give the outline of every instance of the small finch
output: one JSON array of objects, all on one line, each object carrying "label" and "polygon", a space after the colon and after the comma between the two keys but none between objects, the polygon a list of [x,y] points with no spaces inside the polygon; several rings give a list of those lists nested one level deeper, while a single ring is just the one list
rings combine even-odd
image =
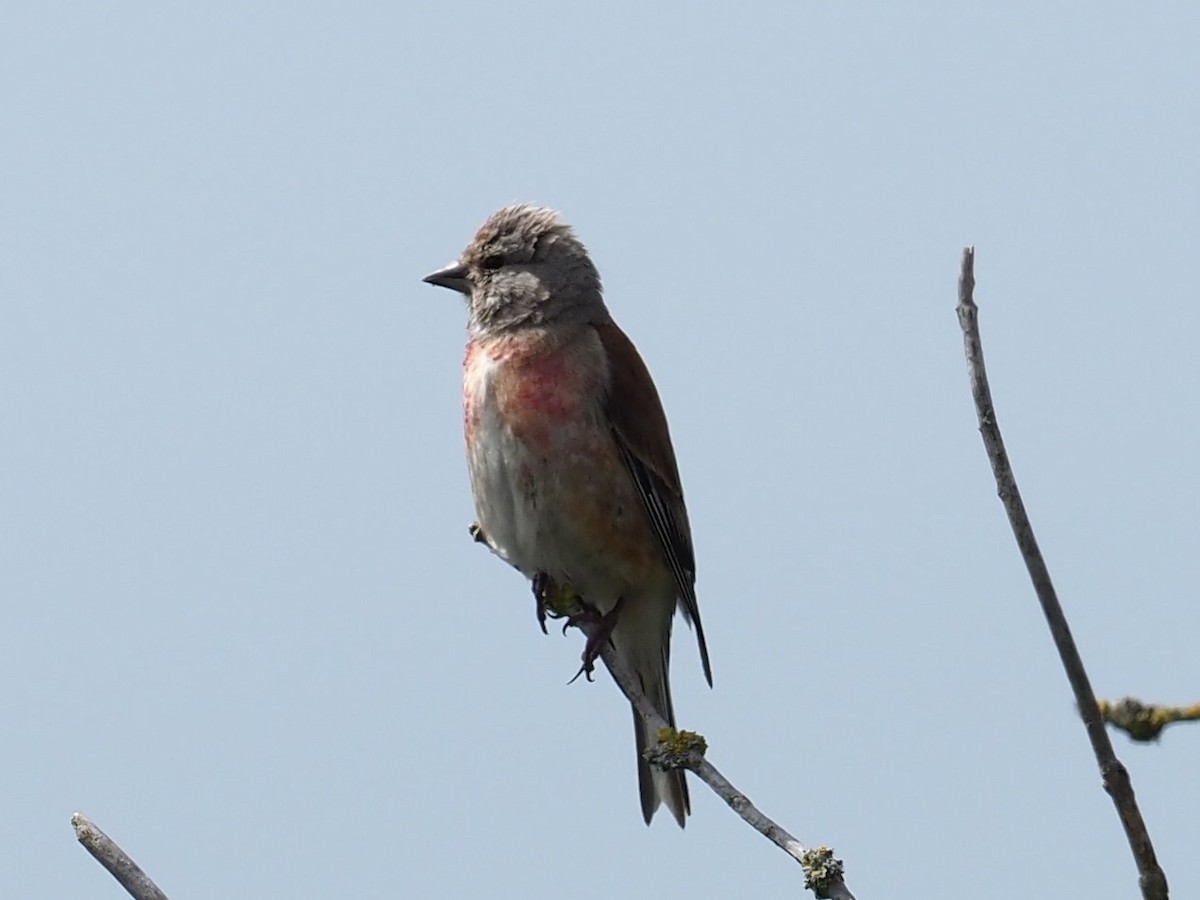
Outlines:
[{"label": "small finch", "polygon": [[[639,679],[645,695],[672,727],[675,723],[668,674],[673,613],[677,606],[696,632],[705,678],[711,686],[711,669],[694,589],[695,565],[689,523],[668,426],[655,385],[635,346],[610,317],[602,296],[600,277],[581,242],[553,210],[518,204],[499,210],[484,223],[458,261],[424,278],[425,282],[459,291],[467,297],[469,338],[464,363],[464,423],[470,476],[478,522],[477,538],[532,580],[543,626],[548,590],[574,595],[601,622],[600,641],[611,640],[615,654]],[[658,737],[633,709],[641,806],[646,824],[664,802],[682,828],[691,809],[683,770],[653,770],[641,755]],[[597,650],[590,640],[583,667],[589,671]]]}]

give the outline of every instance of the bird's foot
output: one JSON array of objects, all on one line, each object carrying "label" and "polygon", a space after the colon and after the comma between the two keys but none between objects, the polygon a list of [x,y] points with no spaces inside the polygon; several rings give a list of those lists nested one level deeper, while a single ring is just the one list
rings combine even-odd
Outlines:
[{"label": "bird's foot", "polygon": [[555,582],[546,572],[536,572],[532,579],[532,591],[535,599],[537,620],[543,633],[547,633],[546,618],[568,618],[563,630],[571,624],[570,617],[581,608],[582,600],[576,591],[569,586]]},{"label": "bird's foot", "polygon": [[535,599],[537,620],[543,634],[548,634],[546,620],[548,615],[547,604],[547,597],[551,580],[548,574],[544,572],[536,572],[532,580],[532,591]]},{"label": "bird's foot", "polygon": [[600,655],[603,647],[611,642],[611,637],[617,623],[619,612],[623,602],[623,597],[608,613],[602,614],[592,606],[584,606],[581,611],[568,619],[568,626],[573,625],[581,628],[587,636],[580,669],[568,684],[573,683],[582,675],[590,682],[594,680],[592,676],[595,661]]},{"label": "bird's foot", "polygon": [[479,522],[475,521],[468,527],[469,534],[473,540],[478,543],[487,543],[487,539]]}]

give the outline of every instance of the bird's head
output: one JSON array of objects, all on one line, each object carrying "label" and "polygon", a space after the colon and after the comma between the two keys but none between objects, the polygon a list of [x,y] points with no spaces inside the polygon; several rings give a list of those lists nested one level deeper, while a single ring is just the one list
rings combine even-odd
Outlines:
[{"label": "bird's head", "polygon": [[425,277],[425,282],[459,291],[467,297],[471,333],[478,335],[491,334],[527,325],[542,325],[565,321],[588,321],[605,313],[599,276],[583,245],[554,210],[526,205],[514,205],[501,209],[489,217],[456,262]]}]

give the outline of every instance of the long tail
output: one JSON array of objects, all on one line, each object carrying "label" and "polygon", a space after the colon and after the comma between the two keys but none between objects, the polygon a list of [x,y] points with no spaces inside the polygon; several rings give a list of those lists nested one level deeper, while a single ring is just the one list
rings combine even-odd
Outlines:
[{"label": "long tail", "polygon": [[[627,598],[620,604],[616,623],[611,638],[615,652],[627,668],[637,676],[643,693],[673,728],[675,724],[669,681],[670,642],[675,602],[673,593],[648,593]],[[646,723],[634,707],[633,712],[640,800],[644,820],[648,825],[660,805],[665,804],[681,827],[691,811],[684,770],[674,770],[665,772],[651,766],[641,754],[659,741],[656,729]]]},{"label": "long tail", "polygon": [[[684,770],[676,769],[665,772],[650,765],[643,756],[645,749],[659,742],[656,730],[639,715],[637,708],[633,708],[640,799],[644,820],[648,825],[661,802],[666,805],[681,828],[685,826],[686,816],[690,814],[690,802]],[[644,693],[673,728],[675,723],[668,678],[668,661],[664,650],[657,668],[650,672],[639,669],[638,673]]]}]

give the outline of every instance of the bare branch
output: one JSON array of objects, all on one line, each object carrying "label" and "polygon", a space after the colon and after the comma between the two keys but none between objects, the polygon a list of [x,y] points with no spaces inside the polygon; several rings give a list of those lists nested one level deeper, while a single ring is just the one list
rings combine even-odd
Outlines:
[{"label": "bare branch", "polygon": [[[855,900],[843,880],[844,865],[827,846],[808,849],[772,820],[764,815],[705,758],[707,744],[703,737],[693,732],[674,730],[642,692],[639,678],[621,663],[606,635],[602,637],[595,615],[587,615],[586,602],[568,585],[561,585],[542,574],[532,580],[539,623],[545,633],[545,618],[565,619],[564,634],[568,627],[578,627],[588,638],[589,645],[599,640],[599,653],[618,686],[644,720],[658,735],[658,745],[647,748],[644,754],[649,763],[663,770],[690,769],[750,825],[799,862],[806,874],[805,886],[821,900]],[[469,533],[476,542],[487,543],[479,523],[469,525]],[[591,681],[592,659],[585,651],[585,661],[576,678],[585,673]]]},{"label": "bare branch", "polygon": [[803,866],[806,876],[806,887],[823,900],[855,900],[843,880],[843,865],[827,847],[808,849],[784,829],[757,809],[746,796],[736,789],[704,756],[706,746],[703,738],[691,732],[676,732],[657,711],[641,691],[637,678],[619,661],[610,644],[604,644],[600,654],[618,686],[645,720],[659,732],[660,744],[647,750],[647,757],[652,764],[665,768],[687,768],[706,784],[752,827]]},{"label": "bare branch", "polygon": [[78,840],[99,863],[107,869],[135,900],[167,900],[166,896],[127,854],[117,844],[80,812],[75,812],[70,819]]},{"label": "bare branch", "polygon": [[963,333],[967,367],[981,434],[997,485],[998,491],[1072,689],[1101,773],[1104,787],[1114,801],[1138,868],[1140,886],[1144,900],[1167,900],[1168,890],[1165,875],[1158,863],[1145,823],[1138,808],[1128,772],[1115,755],[1091,686],[1054,588],[1021,498],[999,428],[987,378],[978,326],[978,309],[974,301],[974,247],[964,248],[959,284],[957,313]]},{"label": "bare branch", "polygon": [[1182,721],[1200,721],[1200,703],[1182,707],[1145,704],[1133,697],[1127,697],[1115,702],[1098,700],[1100,712],[1106,722],[1127,732],[1134,741],[1145,742],[1157,740],[1165,727],[1172,723]]}]

